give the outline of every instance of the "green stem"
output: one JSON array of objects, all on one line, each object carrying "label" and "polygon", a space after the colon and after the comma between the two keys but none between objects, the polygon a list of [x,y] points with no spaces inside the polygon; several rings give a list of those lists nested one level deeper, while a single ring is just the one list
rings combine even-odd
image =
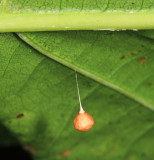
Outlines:
[{"label": "green stem", "polygon": [[64,12],[52,13],[48,13],[18,14],[1,14],[0,17],[0,32],[6,32],[39,31],[46,31],[67,30],[109,30],[130,29],[154,29],[154,11],[144,11],[134,12],[130,11],[124,12],[117,11],[107,12],[85,11],[80,12],[70,11],[62,11]]}]

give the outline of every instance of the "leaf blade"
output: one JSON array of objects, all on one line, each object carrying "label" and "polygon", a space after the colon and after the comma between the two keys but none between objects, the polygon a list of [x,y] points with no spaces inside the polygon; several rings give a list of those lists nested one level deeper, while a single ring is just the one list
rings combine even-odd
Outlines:
[{"label": "leaf blade", "polygon": [[[80,32],[64,32],[31,33],[18,33],[19,37],[39,51],[45,55],[67,66],[68,67],[78,71],[83,74],[97,81],[122,93],[139,102],[143,105],[153,110],[154,108],[153,96],[154,94],[152,90],[153,87],[150,87],[144,82],[149,83],[153,82],[153,69],[154,67],[152,62],[153,56],[152,52],[153,48],[153,41],[147,41],[136,34],[133,34],[133,32],[95,32],[82,31]],[[143,63],[145,64],[140,63],[143,57],[147,57],[148,62]],[[123,60],[121,56],[125,55]],[[131,54],[135,51],[135,55]],[[143,43],[146,48],[143,48]],[[137,74],[135,77],[133,73]],[[145,76],[144,80],[141,79]],[[143,88],[141,84],[141,83],[143,83]],[[129,41],[129,43],[126,42]]]},{"label": "leaf blade", "polygon": [[[0,111],[0,119],[4,126],[17,137],[21,144],[31,151],[35,159],[44,159],[48,160],[55,159],[86,159],[95,159],[102,158],[114,160],[125,159],[142,159],[147,160],[152,159],[153,153],[153,147],[152,147],[154,140],[153,134],[154,118],[154,112],[146,108],[121,94],[118,93],[111,89],[101,85],[79,74],[78,75],[79,84],[83,107],[89,113],[94,117],[95,123],[94,127],[88,132],[84,133],[78,132],[74,129],[72,122],[79,110],[78,100],[75,79],[75,73],[70,69],[40,54],[23,42],[13,34],[1,34],[0,38],[4,48],[0,47],[0,59],[2,62],[0,63],[1,69],[0,80],[6,83],[0,83],[0,96],[1,100]],[[2,75],[12,54],[14,54],[5,73],[5,76]],[[20,114],[24,114],[23,118],[16,118]],[[3,93],[2,90],[3,87],[7,89]],[[71,150],[66,154],[62,154],[68,150]]]}]

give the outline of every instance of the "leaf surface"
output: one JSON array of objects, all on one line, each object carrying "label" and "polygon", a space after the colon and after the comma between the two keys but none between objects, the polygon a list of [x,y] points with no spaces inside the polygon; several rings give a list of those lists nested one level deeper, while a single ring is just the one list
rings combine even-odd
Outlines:
[{"label": "leaf surface", "polygon": [[154,81],[154,56],[153,52],[154,50],[153,39],[149,39],[141,35],[134,32],[129,31],[121,32],[97,31],[72,31],[68,32],[61,32],[29,33],[18,34],[23,40],[42,53],[47,56],[73,69],[78,71],[83,74],[91,78],[128,96],[149,108],[154,110],[154,98],[153,100],[154,92],[154,85],[152,84]]},{"label": "leaf surface", "polygon": [[95,126],[88,132],[84,133],[76,131],[73,126],[72,122],[78,112],[79,108],[74,71],[42,55],[24,43],[14,34],[1,34],[0,37],[1,44],[0,49],[0,69],[1,67],[0,74],[0,119],[3,125],[9,129],[18,139],[21,144],[33,154],[34,158],[38,160],[73,159],[105,159],[122,160],[126,159],[131,160],[153,160],[153,147],[154,139],[153,135],[154,119],[154,115],[153,111],[148,109],[119,93],[79,74],[78,75],[79,84],[82,102],[85,110],[93,116],[95,120]]}]

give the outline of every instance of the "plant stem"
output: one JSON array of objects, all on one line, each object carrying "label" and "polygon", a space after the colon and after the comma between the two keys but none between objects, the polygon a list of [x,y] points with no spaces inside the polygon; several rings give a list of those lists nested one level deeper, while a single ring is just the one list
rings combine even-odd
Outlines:
[{"label": "plant stem", "polygon": [[26,13],[1,14],[0,17],[0,32],[6,32],[39,31],[46,31],[67,30],[109,30],[130,29],[154,29],[154,11],[141,11],[135,12],[125,11],[127,12],[113,11],[108,12],[84,11],[80,12],[74,11],[62,11],[64,12],[54,13],[56,12],[50,13]]}]

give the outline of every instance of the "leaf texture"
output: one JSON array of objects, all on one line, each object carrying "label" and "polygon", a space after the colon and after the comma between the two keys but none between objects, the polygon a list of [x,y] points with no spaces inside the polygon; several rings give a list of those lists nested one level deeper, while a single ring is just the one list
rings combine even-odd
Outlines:
[{"label": "leaf texture", "polygon": [[154,89],[152,84],[154,80],[154,56],[153,52],[154,48],[153,41],[152,39],[148,39],[134,32],[127,31],[123,32],[95,31],[71,31],[69,32],[56,32],[34,33],[27,33],[19,34],[20,37],[33,47],[45,55],[89,77],[128,96],[149,108],[153,110],[154,108],[154,101],[153,97],[154,93]]},{"label": "leaf texture", "polygon": [[0,37],[1,44],[0,49],[0,69],[1,67],[0,74],[0,118],[1,122],[16,137],[21,144],[33,154],[34,158],[38,160],[73,159],[105,159],[122,160],[126,159],[131,160],[153,160],[153,147],[154,139],[153,135],[154,119],[153,111],[148,109],[119,93],[79,74],[78,75],[79,84],[82,102],[85,110],[93,116],[95,121],[95,125],[89,132],[83,133],[76,131],[75,130],[72,123],[74,118],[78,112],[79,108],[74,71],[44,56],[23,42],[14,34],[1,34]]}]

